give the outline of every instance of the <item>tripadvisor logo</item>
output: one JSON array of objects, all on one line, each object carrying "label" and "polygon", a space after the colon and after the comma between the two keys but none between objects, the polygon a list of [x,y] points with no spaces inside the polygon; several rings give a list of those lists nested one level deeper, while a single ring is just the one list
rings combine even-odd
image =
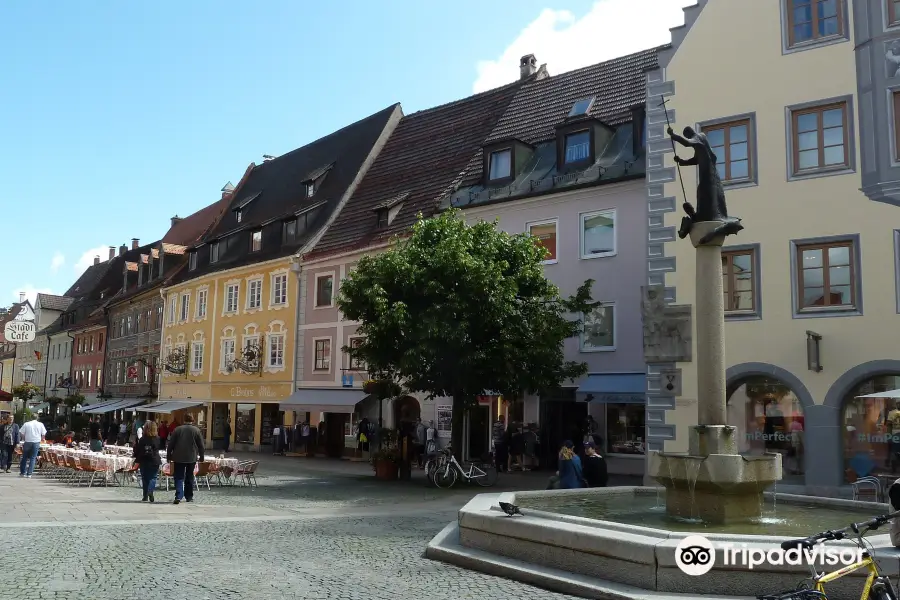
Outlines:
[{"label": "tripadvisor logo", "polygon": [[675,551],[675,562],[679,569],[687,575],[696,576],[703,575],[709,572],[715,564],[718,556],[723,566],[742,566],[750,570],[763,564],[778,565],[804,565],[824,563],[829,566],[854,564],[863,560],[863,550],[858,548],[829,548],[819,544],[811,549],[798,549],[784,550],[778,547],[766,549],[751,547],[747,544],[720,543],[715,546],[706,537],[693,535],[683,538],[677,545]]}]

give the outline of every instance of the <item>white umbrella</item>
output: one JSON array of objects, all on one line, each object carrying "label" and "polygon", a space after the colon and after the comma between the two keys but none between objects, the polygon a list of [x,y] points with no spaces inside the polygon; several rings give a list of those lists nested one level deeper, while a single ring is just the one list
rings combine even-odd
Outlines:
[{"label": "white umbrella", "polygon": [[900,389],[886,391],[859,396],[856,398],[896,398],[900,399]]}]

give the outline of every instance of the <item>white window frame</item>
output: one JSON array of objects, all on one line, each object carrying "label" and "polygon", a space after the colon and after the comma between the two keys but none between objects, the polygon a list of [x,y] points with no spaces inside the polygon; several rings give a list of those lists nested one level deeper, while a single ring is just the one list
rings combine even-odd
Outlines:
[{"label": "white window frame", "polygon": [[[330,374],[332,365],[331,360],[333,352],[333,338],[330,336],[323,336],[319,337],[313,337],[312,342],[313,350],[312,354],[313,364],[312,372],[320,374]],[[317,368],[317,346],[320,341],[328,341],[328,352],[324,359],[327,363],[327,367],[323,368]]]},{"label": "white window frame", "polygon": [[[287,270],[274,271],[270,275],[270,301],[269,308],[277,310],[289,307],[289,302],[288,292],[289,290],[289,279]],[[276,297],[276,281],[283,277],[283,282],[282,289],[283,297]]]},{"label": "white window frame", "polygon": [[[286,340],[286,334],[282,332],[283,333],[271,333],[267,335],[266,363],[269,371],[280,370],[284,369],[285,362]],[[272,353],[275,342],[280,342],[280,362],[272,362]]]},{"label": "white window frame", "polygon": [[[221,338],[221,353],[219,371],[222,374],[226,375],[230,374],[225,370],[226,365],[234,360],[236,355],[236,339],[233,335]],[[226,351],[226,345],[230,345],[231,350],[230,352]]]},{"label": "white window frame", "polygon": [[[251,231],[250,238],[250,252],[253,253],[258,252],[262,250],[262,229]],[[258,246],[256,243],[256,239],[258,235]]]},{"label": "white window frame", "polygon": [[[347,353],[345,353],[347,357],[347,368],[349,371],[360,372],[366,372],[367,366],[364,362],[359,366],[354,367],[354,362],[352,357]],[[359,339],[364,339],[366,336],[356,335],[349,335],[347,343],[348,347],[352,346],[353,341]]]},{"label": "white window frame", "polygon": [[218,240],[210,243],[210,263],[213,264],[219,261],[220,257],[220,244]]},{"label": "white window frame", "polygon": [[205,288],[199,288],[197,292],[197,296],[195,316],[195,320],[203,320],[207,317],[208,309],[208,288],[204,287]]},{"label": "white window frame", "polygon": [[[618,247],[618,226],[617,209],[613,208],[581,213],[579,216],[579,254],[581,259],[586,260],[616,256]],[[613,249],[609,252],[594,254],[585,254],[585,224],[586,220],[592,217],[600,215],[608,215],[612,214],[614,223],[613,234]]]},{"label": "white window frame", "polygon": [[[192,347],[190,373],[194,374],[198,374],[202,373],[203,367],[205,345],[203,341],[196,341],[192,341]],[[199,359],[199,366],[198,363],[198,357]]]},{"label": "white window frame", "polygon": [[[170,325],[174,325],[176,323],[177,311],[178,293],[169,295],[169,301],[168,322]],[[125,334],[121,331],[120,331],[120,336]]]},{"label": "white window frame", "polygon": [[[262,310],[262,298],[263,280],[261,276],[256,277],[247,278],[247,289],[246,296],[245,311],[249,312]],[[253,291],[254,285],[257,286],[256,295],[256,303],[254,306],[252,302],[253,297]]]},{"label": "white window frame", "polygon": [[[231,281],[226,283],[224,293],[225,295],[223,305],[223,315],[233,315],[239,313],[240,281]],[[231,301],[233,298],[233,309],[231,306]],[[232,288],[235,292],[231,295]]]},{"label": "white window frame", "polygon": [[548,259],[541,262],[545,265],[557,264],[559,261],[559,218],[556,217],[546,219],[527,222],[525,225],[525,232],[531,235],[531,228],[535,226],[550,225],[550,224],[554,225],[555,231],[555,241],[556,247],[555,249],[556,259]]},{"label": "white window frame", "polygon": [[618,314],[615,302],[604,302],[600,301],[597,306],[599,308],[612,308],[613,314],[613,320],[612,345],[594,348],[585,349],[585,337],[583,329],[586,315],[581,313],[582,329],[579,335],[579,352],[583,353],[612,352],[616,351],[618,327]]},{"label": "white window frame", "polygon": [[186,292],[181,294],[180,298],[179,323],[183,323],[189,321],[190,317],[190,302],[191,296],[190,292]]},{"label": "white window frame", "polygon": [[[324,309],[333,308],[335,305],[335,297],[337,292],[336,287],[336,275],[335,271],[323,271],[325,272],[316,273],[314,279],[314,287],[313,292],[314,296],[313,301],[314,309]],[[324,279],[327,278],[331,278],[332,282],[332,292],[329,304],[319,304],[318,292],[320,279]]]}]

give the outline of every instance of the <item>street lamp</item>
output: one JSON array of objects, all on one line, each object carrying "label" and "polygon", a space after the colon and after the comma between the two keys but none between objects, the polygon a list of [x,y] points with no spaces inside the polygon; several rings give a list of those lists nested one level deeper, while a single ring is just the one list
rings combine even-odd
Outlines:
[{"label": "street lamp", "polygon": [[24,382],[29,384],[32,383],[33,377],[36,370],[33,366],[29,365],[25,365],[22,369],[24,376]]}]

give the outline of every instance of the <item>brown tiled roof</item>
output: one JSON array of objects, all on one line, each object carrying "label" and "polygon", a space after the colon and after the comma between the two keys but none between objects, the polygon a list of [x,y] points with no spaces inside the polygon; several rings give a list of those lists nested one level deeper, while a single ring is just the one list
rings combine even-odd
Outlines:
[{"label": "brown tiled roof", "polygon": [[[163,237],[161,242],[183,246],[190,246],[197,242],[211,227],[217,219],[228,207],[233,197],[226,196],[181,220],[171,227]],[[159,258],[155,253],[153,258]]]},{"label": "brown tiled roof", "polygon": [[[493,129],[523,82],[517,81],[503,87],[403,117],[357,189],[308,257],[365,247],[410,227],[415,221],[417,213],[433,214],[441,196],[455,185],[486,137]],[[377,206],[389,203],[402,194],[407,194],[396,217],[388,227],[375,231],[376,218],[373,212]]]},{"label": "brown tiled roof", "polygon": [[73,301],[73,298],[41,293],[37,295],[37,300],[40,304],[42,308],[58,311],[66,311]]},{"label": "brown tiled roof", "polygon": [[524,85],[510,104],[508,109],[485,142],[516,138],[531,144],[552,139],[555,135],[555,126],[564,122],[575,101],[592,97],[596,98],[588,115],[612,126],[632,120],[632,108],[645,103],[646,91],[646,71],[658,67],[658,53],[669,46],[661,46],[550,77],[537,80]]}]

